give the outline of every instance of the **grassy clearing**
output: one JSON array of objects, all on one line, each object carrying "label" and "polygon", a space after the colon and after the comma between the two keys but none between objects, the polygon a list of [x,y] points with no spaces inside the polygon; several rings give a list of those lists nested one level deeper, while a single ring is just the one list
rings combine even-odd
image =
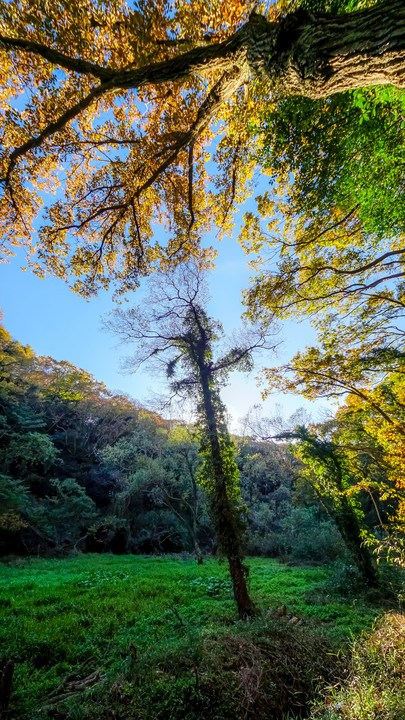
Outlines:
[{"label": "grassy clearing", "polygon": [[[72,720],[112,718],[183,720],[239,718],[278,718],[291,709],[298,715],[321,678],[332,679],[336,651],[348,638],[370,628],[381,604],[352,596],[346,599],[333,591],[331,568],[291,568],[267,559],[251,559],[251,590],[263,615],[248,625],[235,620],[235,610],[226,566],[213,559],[198,567],[193,560],[165,557],[86,555],[62,560],[26,560],[0,565],[0,630],[1,656],[15,660],[14,688],[10,710],[13,718],[53,717]],[[288,614],[278,619],[271,610],[285,603]]]}]

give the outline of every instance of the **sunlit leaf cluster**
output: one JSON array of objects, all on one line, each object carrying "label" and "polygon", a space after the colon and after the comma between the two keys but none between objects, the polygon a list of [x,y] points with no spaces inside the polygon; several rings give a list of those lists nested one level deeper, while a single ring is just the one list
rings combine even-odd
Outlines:
[{"label": "sunlit leaf cluster", "polygon": [[[0,4],[0,57],[2,77],[8,77],[1,90],[1,149],[0,170],[4,191],[0,207],[3,255],[8,255],[16,244],[27,246],[31,265],[39,275],[48,270],[65,279],[70,278],[75,291],[88,296],[112,282],[122,291],[137,286],[143,275],[201,253],[200,242],[203,231],[209,230],[214,220],[220,233],[231,229],[234,205],[243,200],[247,192],[245,180],[252,174],[253,160],[249,160],[248,149],[252,143],[245,130],[245,114],[256,110],[248,93],[237,93],[238,84],[211,96],[211,89],[221,81],[222,69],[188,73],[170,68],[167,76],[155,82],[147,73],[152,64],[163,64],[201,46],[218,45],[247,20],[254,2],[177,2],[141,0],[132,4],[117,0],[86,2],[78,1],[57,7],[45,0],[32,3],[23,0]],[[207,171],[214,135],[220,132],[223,136],[215,151],[217,169],[213,183]],[[145,81],[136,86],[116,78],[139,68],[145,68]],[[204,251],[205,262],[210,263],[212,252]]]}]

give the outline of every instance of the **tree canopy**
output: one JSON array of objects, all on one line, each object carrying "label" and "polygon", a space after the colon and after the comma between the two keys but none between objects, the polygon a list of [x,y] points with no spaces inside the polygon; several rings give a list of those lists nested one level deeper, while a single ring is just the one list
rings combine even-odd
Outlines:
[{"label": "tree canopy", "polygon": [[[260,110],[291,93],[314,100],[359,87],[380,84],[404,85],[405,21],[403,3],[397,0],[374,4],[358,2],[356,12],[332,14],[345,8],[346,3],[332,3],[329,14],[315,3],[309,10],[282,2],[278,6],[238,2],[175,3],[141,0],[131,5],[113,0],[106,3],[78,1],[56,8],[45,1],[0,3],[0,34],[2,73],[7,79],[1,94],[2,127],[1,174],[3,193],[1,204],[2,249],[5,254],[18,243],[32,248],[31,263],[38,274],[46,269],[69,280],[77,291],[87,296],[114,281],[122,292],[137,285],[142,276],[199,253],[202,233],[215,225],[219,233],[230,229],[233,208],[245,198],[256,161],[256,134],[249,132]],[[213,154],[217,164],[214,183],[208,176],[206,161]],[[42,213],[43,221],[36,238],[37,219]],[[49,195],[57,191],[57,199],[49,205]],[[155,232],[159,222],[166,230]]]},{"label": "tree canopy", "polygon": [[[391,89],[375,89],[344,94],[318,103],[297,98],[284,100],[276,111],[268,112],[262,129],[264,135],[262,155],[263,162],[270,167],[277,185],[275,193],[266,192],[259,200],[259,214],[247,213],[243,235],[246,245],[263,250],[256,279],[246,298],[252,313],[266,307],[282,318],[306,315],[314,320],[324,342],[336,343],[336,335],[358,345],[365,341],[368,346],[403,342],[401,319],[403,315],[403,237],[405,226],[403,199],[404,176],[403,95]],[[276,267],[266,262],[265,248],[277,249],[280,256]]]}]

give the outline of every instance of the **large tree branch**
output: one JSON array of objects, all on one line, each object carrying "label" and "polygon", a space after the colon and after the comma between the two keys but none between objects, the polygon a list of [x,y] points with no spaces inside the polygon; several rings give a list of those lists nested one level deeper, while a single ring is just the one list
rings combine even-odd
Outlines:
[{"label": "large tree branch", "polygon": [[[207,44],[202,47],[194,48],[171,59],[152,63],[139,67],[127,66],[120,70],[106,68],[79,58],[73,58],[59,51],[42,44],[18,38],[13,38],[0,35],[0,47],[6,50],[22,50],[42,57],[51,63],[80,74],[91,75],[99,78],[103,81],[113,80],[115,89],[138,89],[147,85],[154,85],[181,80],[194,75],[211,71],[224,71],[232,69],[236,64],[240,67],[246,59],[247,40],[251,27],[248,23],[222,43]],[[263,19],[266,26],[270,24]]]},{"label": "large tree branch", "polygon": [[[378,266],[378,271],[386,270],[391,267],[397,268],[399,262],[393,261],[386,263],[383,262],[386,258],[404,254],[405,250],[397,250],[388,252],[362,266],[352,269],[339,268],[332,265],[323,265],[319,267],[309,275],[297,284],[297,289],[309,284],[318,276],[327,272],[345,277],[355,275],[359,275]],[[292,278],[306,270],[311,271],[311,266],[298,266],[291,271],[289,277]],[[372,284],[367,286],[362,282],[348,288],[339,288],[334,292],[347,292],[349,288],[371,288],[375,286]],[[391,276],[387,275],[374,281],[377,286],[391,277],[399,277],[404,273],[397,273]]]},{"label": "large tree branch", "polygon": [[31,41],[18,38],[12,38],[0,35],[0,48],[11,51],[14,50],[21,50],[41,57],[53,64],[66,69],[80,74],[91,75],[98,78],[103,81],[110,79],[116,75],[116,70],[103,67],[80,58],[73,58],[57,50],[42,44]]},{"label": "large tree branch", "polygon": [[340,295],[345,296],[364,293],[368,290],[394,278],[405,276],[405,272],[395,274],[381,278],[380,278],[367,285],[366,284],[354,283],[341,288],[321,295],[307,296],[300,295],[297,300],[294,300],[290,303],[281,307],[285,309],[297,304],[321,300],[326,300]]},{"label": "large tree branch", "polygon": [[298,10],[288,15],[279,22],[268,22],[264,17],[253,13],[246,24],[224,42],[193,49],[173,59],[120,73],[116,78],[117,88],[137,88],[147,85],[183,79],[198,73],[214,70],[228,71],[235,66],[263,76],[274,83],[284,94],[298,94],[315,99],[351,89],[380,84],[392,84],[398,87],[405,87],[405,7],[402,0],[389,0],[364,10],[338,15],[314,15]]},{"label": "large tree branch", "polygon": [[136,189],[135,197],[139,197],[144,191],[152,185],[155,181],[176,159],[181,151],[193,144],[207,127],[215,116],[222,104],[240,87],[248,80],[248,72],[243,73],[237,68],[232,72],[228,72],[224,74],[212,89],[208,96],[199,109],[197,114],[197,118],[188,131],[183,134],[172,152],[154,171],[145,182]]},{"label": "large tree branch", "polygon": [[44,141],[56,133],[64,129],[69,122],[75,118],[95,101],[99,97],[106,93],[109,87],[109,82],[99,85],[91,90],[87,95],[61,115],[56,121],[49,124],[36,136],[31,138],[20,146],[14,149],[10,155],[9,160],[9,164],[5,178],[5,184],[9,186],[10,177],[18,159],[26,154],[31,150],[41,146]]},{"label": "large tree branch", "polygon": [[41,44],[22,39],[0,36],[4,48],[24,50],[41,56],[53,63],[79,73],[94,75],[104,81],[113,80],[115,89],[138,89],[145,86],[177,81],[208,71],[231,71],[237,66],[241,70],[264,74],[285,92],[314,97],[325,97],[337,92],[373,84],[393,84],[400,87],[405,86],[405,8],[402,0],[389,0],[364,10],[338,15],[312,15],[299,9],[277,22],[269,22],[262,16],[252,12],[248,22],[224,41],[195,48],[168,60],[116,71],[65,54]]},{"label": "large tree branch", "polygon": [[247,24],[225,41],[193,49],[174,58],[140,67],[123,70],[115,75],[115,88],[120,89],[138,89],[146,86],[178,81],[209,72],[228,72],[233,70],[237,67],[241,70],[248,70],[247,57],[247,46],[251,27]]},{"label": "large tree branch", "polygon": [[[285,287],[285,277],[278,277],[278,283],[272,289],[276,288],[281,300],[277,305],[277,309],[285,311],[293,307],[310,302],[324,301],[341,296],[342,298],[354,295],[362,295],[366,297],[379,298],[403,306],[402,302],[380,295],[372,294],[368,295],[367,291],[379,286],[383,283],[405,276],[405,271],[377,278],[368,284],[359,282],[353,283],[314,295],[306,295],[299,292],[299,289],[316,277],[318,271],[309,278],[296,285],[295,291],[295,296],[287,302],[282,300],[288,292],[282,292]],[[294,281],[294,275],[303,268],[299,267],[296,271],[292,271],[286,281]],[[277,296],[270,290],[268,294],[274,298]],[[351,274],[343,271],[342,275]],[[268,285],[272,288],[272,284],[270,280]],[[326,268],[321,268],[320,271]]]},{"label": "large tree branch", "polygon": [[195,221],[195,217],[193,203],[193,180],[194,158],[193,152],[194,150],[194,145],[192,142],[189,147],[188,158],[188,204],[190,216],[190,220],[188,228],[190,233]]},{"label": "large tree branch", "polygon": [[[314,244],[324,235],[328,233],[333,231],[343,225],[353,217],[356,211],[359,207],[359,204],[357,204],[341,219],[323,229],[318,233],[314,236],[310,236],[310,237],[306,239],[307,233],[305,233],[305,239],[301,239],[292,243],[289,243],[283,240],[282,245],[284,247],[290,247],[300,249],[308,245]],[[360,228],[355,228],[355,232],[359,232]]]},{"label": "large tree branch", "polygon": [[[214,86],[199,109],[195,121],[187,132],[180,134],[179,139],[172,147],[171,151],[165,159],[134,192],[128,200],[128,206],[153,184],[175,161],[180,153],[184,148],[192,146],[197,139],[215,116],[222,104],[242,85],[248,80],[248,71],[242,72],[238,68],[234,68],[233,72],[226,72]],[[17,160],[31,150],[41,146],[44,141],[61,130],[72,120],[88,107],[98,98],[109,92],[114,86],[114,79],[100,84],[74,106],[61,115],[56,121],[48,125],[36,136],[17,148],[11,153],[9,164],[5,178],[5,184],[9,188],[13,205],[15,204],[10,183],[11,174],[16,164]],[[82,227],[87,221],[81,223]]]},{"label": "large tree branch", "polygon": [[[384,268],[392,265],[396,266],[397,262],[383,263],[384,260],[390,257],[405,254],[405,249],[400,249],[398,250],[389,251],[378,257],[366,264],[350,270],[327,265],[321,267],[307,280],[310,280],[321,272],[330,271],[337,274],[346,276],[349,275],[357,275],[367,271],[377,266],[382,264]],[[301,266],[298,270],[310,269],[305,266]]]},{"label": "large tree branch", "polygon": [[[401,435],[405,436],[405,428],[390,417],[381,406],[366,393],[356,386],[344,380],[341,380],[335,376],[312,369],[298,370],[298,374],[302,374],[304,382],[313,378],[325,383],[324,387],[326,393],[324,396],[328,397],[340,394],[339,392],[334,392],[333,387],[341,388],[345,393],[356,395],[377,411],[377,413],[391,425],[395,425],[398,431]],[[286,366],[289,371],[297,372],[293,366]]]},{"label": "large tree branch", "polygon": [[99,77],[103,82],[69,110],[48,126],[38,135],[14,150],[10,159],[11,170],[17,158],[40,145],[45,139],[61,129],[96,99],[111,90],[138,89],[145,86],[178,81],[208,71],[221,71],[228,77],[240,76],[244,80],[233,85],[223,98],[222,103],[254,72],[264,74],[286,93],[294,93],[315,98],[367,85],[390,83],[400,87],[405,86],[405,8],[402,0],[390,0],[362,11],[335,16],[313,16],[298,10],[277,23],[270,23],[254,12],[246,24],[225,41],[193,49],[174,58],[132,69],[124,69],[116,72],[81,59],[71,58],[63,53],[35,42],[0,35],[0,40],[6,49],[22,49],[41,56],[53,63],[73,71]]}]

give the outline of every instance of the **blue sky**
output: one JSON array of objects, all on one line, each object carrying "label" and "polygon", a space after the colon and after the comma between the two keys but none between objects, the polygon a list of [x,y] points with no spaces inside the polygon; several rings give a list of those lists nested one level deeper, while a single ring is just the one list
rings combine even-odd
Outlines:
[{"label": "blue sky", "polygon": [[[101,329],[101,320],[114,306],[109,293],[103,293],[88,301],[75,295],[62,280],[51,277],[39,279],[30,271],[21,271],[23,256],[19,255],[8,264],[0,264],[0,307],[4,313],[4,324],[13,337],[24,344],[29,344],[38,355],[49,355],[59,360],[66,360],[90,372],[112,390],[123,391],[147,406],[154,395],[165,389],[165,382],[144,371],[131,375],[125,375],[120,372],[120,361],[129,351],[128,346],[117,346],[116,339]],[[239,327],[242,310],[241,290],[247,287],[250,273],[244,253],[235,239],[226,238],[220,242],[216,268],[210,275],[211,300],[208,312],[222,322],[227,333]],[[233,419],[232,428],[236,431],[238,422],[254,404],[262,402],[255,376],[262,365],[270,366],[288,360],[296,350],[301,349],[315,338],[307,325],[294,325],[289,323],[283,332],[284,342],[276,356],[261,354],[254,371],[248,376],[235,372],[221,395]],[[263,413],[270,416],[276,401],[285,407],[286,416],[302,405],[311,409],[310,405],[298,396],[273,395],[263,405]],[[319,403],[313,405],[312,413],[316,416],[320,407]],[[134,302],[139,302],[143,287],[134,296]]]}]

